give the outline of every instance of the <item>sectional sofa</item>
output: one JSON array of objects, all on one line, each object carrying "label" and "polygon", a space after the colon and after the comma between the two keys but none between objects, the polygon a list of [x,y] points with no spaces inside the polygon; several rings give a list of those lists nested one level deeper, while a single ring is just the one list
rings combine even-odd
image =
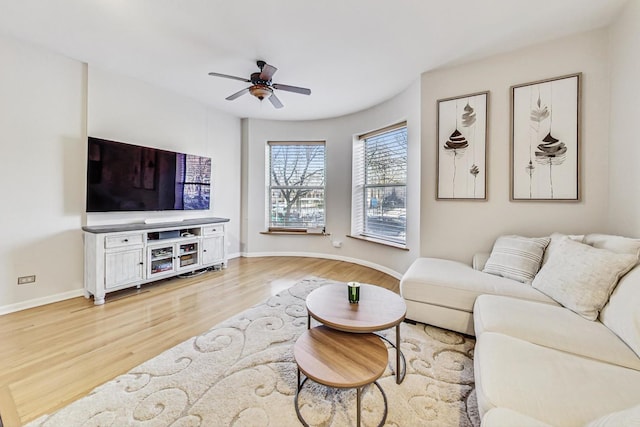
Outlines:
[{"label": "sectional sofa", "polygon": [[474,371],[478,404],[483,426],[640,426],[640,269],[638,265],[640,240],[599,234],[567,236],[556,233],[548,237],[534,239],[517,236],[503,236],[496,240],[492,253],[475,255],[472,266],[454,261],[423,257],[415,261],[401,280],[401,293],[407,304],[407,319],[429,324],[476,336]]}]

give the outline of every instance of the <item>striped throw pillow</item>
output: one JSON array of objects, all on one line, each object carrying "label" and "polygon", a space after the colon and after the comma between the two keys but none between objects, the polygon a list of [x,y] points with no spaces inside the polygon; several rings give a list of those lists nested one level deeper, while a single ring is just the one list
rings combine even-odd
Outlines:
[{"label": "striped throw pillow", "polygon": [[544,252],[550,241],[550,237],[530,238],[513,235],[499,237],[494,244],[491,254],[483,270],[483,272],[508,278],[525,283],[530,283],[533,279],[540,268]]}]

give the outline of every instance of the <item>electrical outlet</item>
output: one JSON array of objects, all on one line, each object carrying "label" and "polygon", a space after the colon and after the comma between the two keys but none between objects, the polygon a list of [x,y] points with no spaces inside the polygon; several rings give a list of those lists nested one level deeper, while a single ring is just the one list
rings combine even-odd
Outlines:
[{"label": "electrical outlet", "polygon": [[36,276],[34,275],[27,275],[29,276],[24,276],[18,277],[18,285],[26,284],[30,283],[34,283],[36,280]]}]

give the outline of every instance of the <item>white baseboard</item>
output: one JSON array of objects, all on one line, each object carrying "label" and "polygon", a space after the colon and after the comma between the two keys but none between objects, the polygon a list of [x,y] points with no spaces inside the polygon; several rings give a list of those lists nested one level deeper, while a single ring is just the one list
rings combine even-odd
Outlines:
[{"label": "white baseboard", "polygon": [[288,257],[304,257],[328,259],[353,263],[377,270],[387,274],[399,280],[402,278],[403,274],[384,266],[374,263],[355,258],[348,257],[330,254],[318,253],[294,252],[263,252],[249,253],[243,252],[241,255],[248,258],[257,257],[271,257],[275,256]]},{"label": "white baseboard", "polygon": [[0,315],[7,314],[44,305],[61,301],[77,297],[84,296],[83,288],[75,290],[39,298],[37,298],[9,305],[0,306]]}]

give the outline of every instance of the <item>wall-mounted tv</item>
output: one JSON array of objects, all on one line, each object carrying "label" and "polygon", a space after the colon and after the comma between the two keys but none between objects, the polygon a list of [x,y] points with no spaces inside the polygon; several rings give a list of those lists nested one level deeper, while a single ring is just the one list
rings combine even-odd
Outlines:
[{"label": "wall-mounted tv", "polygon": [[137,211],[185,210],[208,210],[210,205],[211,169],[211,158],[140,146],[97,138],[88,137],[87,187],[86,212]]}]

